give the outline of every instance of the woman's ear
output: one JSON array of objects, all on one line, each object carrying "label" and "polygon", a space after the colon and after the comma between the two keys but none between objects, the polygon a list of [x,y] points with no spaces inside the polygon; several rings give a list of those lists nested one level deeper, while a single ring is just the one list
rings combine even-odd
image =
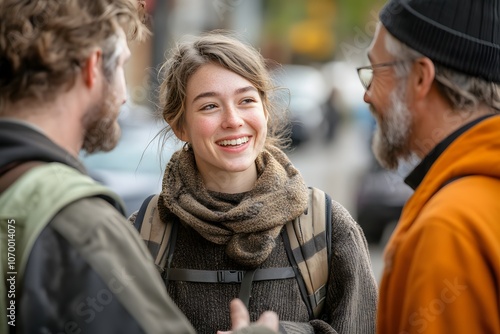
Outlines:
[{"label": "woman's ear", "polygon": [[179,124],[176,125],[178,126],[172,127],[172,129],[177,138],[185,142],[189,142],[189,138],[183,128],[184,127]]},{"label": "woman's ear", "polygon": [[430,59],[426,57],[416,59],[414,66],[414,73],[413,90],[416,97],[421,99],[428,95],[434,81],[435,75],[435,68],[434,63]]}]

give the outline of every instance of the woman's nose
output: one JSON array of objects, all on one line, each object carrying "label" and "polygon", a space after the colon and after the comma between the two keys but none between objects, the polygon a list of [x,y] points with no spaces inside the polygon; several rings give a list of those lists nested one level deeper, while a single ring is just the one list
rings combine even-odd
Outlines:
[{"label": "woman's nose", "polygon": [[238,127],[242,125],[243,125],[243,120],[240,114],[238,109],[234,106],[230,105],[225,107],[224,116],[224,120],[222,126],[225,128],[231,128]]}]

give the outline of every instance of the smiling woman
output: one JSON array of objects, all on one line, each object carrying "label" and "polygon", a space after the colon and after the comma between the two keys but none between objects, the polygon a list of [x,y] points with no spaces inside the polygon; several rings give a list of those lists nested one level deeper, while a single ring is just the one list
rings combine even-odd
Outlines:
[{"label": "smiling woman", "polygon": [[263,107],[261,98],[256,88],[247,80],[241,76],[217,64],[210,63],[200,67],[192,76],[187,85],[185,123],[174,130],[178,138],[189,143],[195,153],[196,164],[207,189],[220,192],[240,193],[251,190],[254,185],[257,175],[255,160],[264,147],[267,131],[267,115]]},{"label": "smiling woman", "polygon": [[[174,227],[175,245],[170,247],[169,262],[160,268],[168,280],[167,291],[200,333],[212,333],[220,329],[229,328],[230,320],[227,313],[211,313],[241,294],[253,319],[269,308],[277,312],[282,320],[281,327],[295,332],[316,333],[346,332],[351,333],[370,333],[374,331],[376,284],[371,269],[365,240],[360,228],[340,204],[332,202],[333,212],[327,219],[328,231],[333,231],[330,254],[337,254],[326,267],[332,272],[325,288],[326,303],[321,314],[312,315],[310,305],[304,302],[300,275],[295,276],[287,252],[286,241],[280,235],[285,226],[303,214],[309,203],[309,191],[301,175],[281,149],[286,139],[284,130],[289,124],[283,120],[283,113],[271,102],[270,93],[276,91],[261,55],[252,47],[227,34],[212,32],[179,44],[164,65],[165,77],[160,94],[162,112],[168,131],[187,143],[183,149],[174,153],[165,169],[161,192],[156,204],[160,221]],[[262,277],[253,273],[282,271],[290,269],[293,275]],[[242,284],[220,284],[234,279]],[[316,252],[323,251],[328,246],[324,243]],[[154,248],[151,238],[150,251]]]}]

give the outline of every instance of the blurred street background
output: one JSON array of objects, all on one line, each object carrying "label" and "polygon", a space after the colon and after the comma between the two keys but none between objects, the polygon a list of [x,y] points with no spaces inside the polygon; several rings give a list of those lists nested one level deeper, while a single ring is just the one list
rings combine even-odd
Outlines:
[{"label": "blurred street background", "polygon": [[276,84],[287,89],[285,95],[292,122],[291,138],[294,145],[288,153],[308,184],[325,190],[338,202],[345,206],[362,227],[369,242],[375,274],[379,280],[382,267],[381,256],[383,247],[392,230],[404,203],[411,193],[399,174],[383,171],[375,161],[369,149],[374,121],[363,99],[364,91],[357,77],[356,67],[367,65],[366,51],[374,34],[379,10],[386,1],[378,0],[146,0],[152,34],[147,41],[131,45],[132,57],[127,66],[127,77],[129,98],[121,113],[122,139],[117,149],[109,153],[85,157],[84,161],[93,177],[112,188],[124,198],[129,214],[137,209],[145,196],[159,191],[163,167],[174,150],[180,148],[177,143],[168,141],[163,148],[162,160],[157,159],[161,138],[155,136],[164,125],[151,119],[156,110],[159,69],[174,42],[186,35],[194,35],[213,29],[226,29],[236,33],[245,41],[256,47],[271,64],[270,69]]}]

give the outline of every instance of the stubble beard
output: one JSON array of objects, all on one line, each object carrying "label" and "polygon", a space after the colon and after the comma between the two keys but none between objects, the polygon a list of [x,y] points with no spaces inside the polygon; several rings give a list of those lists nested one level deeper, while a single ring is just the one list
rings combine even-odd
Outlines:
[{"label": "stubble beard", "polygon": [[381,114],[375,112],[374,108],[370,104],[370,108],[377,119],[377,125],[373,136],[372,149],[377,160],[384,168],[391,170],[396,170],[401,160],[411,157],[410,142],[411,128],[413,119],[411,114],[405,101],[406,93],[406,87],[401,85],[391,93],[390,97],[391,103],[386,115],[380,116]]},{"label": "stubble beard", "polygon": [[107,152],[113,149],[117,144],[120,138],[121,130],[117,120],[120,106],[117,102],[116,96],[111,89],[111,85],[106,82],[100,99],[96,103],[92,105],[86,113],[82,121],[86,132],[83,143],[82,149],[88,153],[92,153],[100,151]]}]

